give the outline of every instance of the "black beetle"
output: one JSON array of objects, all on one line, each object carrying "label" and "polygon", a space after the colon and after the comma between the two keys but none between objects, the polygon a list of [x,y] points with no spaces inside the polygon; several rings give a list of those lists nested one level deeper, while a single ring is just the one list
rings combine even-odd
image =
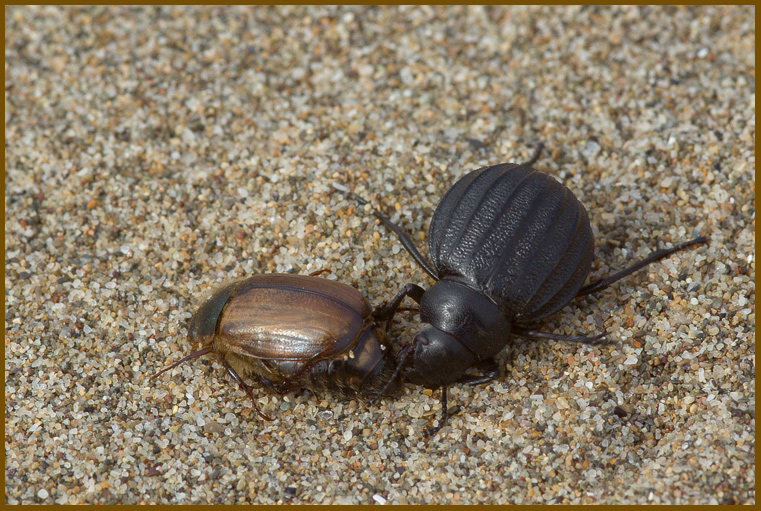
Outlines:
[{"label": "black beetle", "polygon": [[[399,352],[399,363],[389,383],[398,386],[397,375],[404,366],[403,381],[441,390],[442,415],[437,427],[424,433],[430,436],[442,428],[448,417],[446,388],[453,383],[479,384],[491,381],[500,374],[494,357],[510,342],[513,335],[535,339],[547,339],[587,344],[613,344],[604,333],[595,337],[557,335],[532,329],[531,324],[560,310],[574,298],[604,289],[614,282],[649,264],[690,246],[707,242],[703,236],[670,248],[657,250],[647,258],[612,276],[584,286],[594,255],[594,239],[586,210],[570,190],[551,177],[531,168],[542,146],[531,160],[524,164],[507,163],[479,169],[464,176],[448,191],[436,209],[429,228],[429,252],[433,265],[429,264],[415,247],[407,234],[379,211],[373,210],[376,217],[394,232],[415,261],[437,282],[427,291],[415,284],[408,284],[386,305],[376,312],[376,318],[391,318],[406,295],[420,305],[420,319],[425,324],[412,344]],[[468,375],[465,371],[473,367],[482,371],[482,375]],[[362,197],[351,194],[360,204],[368,204]]]},{"label": "black beetle", "polygon": [[248,395],[256,412],[264,419],[270,420],[256,405],[251,386],[244,383],[243,378],[251,378],[266,388],[282,393],[298,388],[307,388],[318,394],[329,393],[341,399],[395,394],[399,390],[398,379],[393,374],[398,364],[385,335],[385,330],[374,318],[372,309],[362,294],[351,286],[316,277],[312,275],[274,274],[257,275],[225,285],[211,294],[192,317],[188,333],[189,340],[204,347],[156,373],[152,379],[184,362],[209,353],[216,353],[228,373]]}]

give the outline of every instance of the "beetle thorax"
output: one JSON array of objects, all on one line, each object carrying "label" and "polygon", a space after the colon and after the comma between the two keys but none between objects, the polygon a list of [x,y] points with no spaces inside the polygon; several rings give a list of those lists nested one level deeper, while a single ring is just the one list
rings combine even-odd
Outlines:
[{"label": "beetle thorax", "polygon": [[421,320],[442,331],[449,333],[480,359],[492,357],[502,350],[508,342],[511,327],[511,323],[498,305],[483,293],[464,283],[445,277],[433,286],[423,295],[420,306]]}]

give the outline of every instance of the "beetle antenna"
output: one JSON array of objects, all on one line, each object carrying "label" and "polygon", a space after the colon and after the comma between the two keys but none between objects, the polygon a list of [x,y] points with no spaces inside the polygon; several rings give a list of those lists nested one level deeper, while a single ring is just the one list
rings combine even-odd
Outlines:
[{"label": "beetle antenna", "polygon": [[406,363],[407,359],[412,352],[413,346],[407,346],[399,353],[400,359],[394,372],[387,382],[374,398],[370,399],[367,403],[368,407],[369,406],[375,403],[385,392],[392,383],[396,379],[404,364]]},{"label": "beetle antenna", "polygon": [[539,331],[515,326],[511,331],[516,335],[526,338],[538,340],[556,340],[556,341],[590,345],[620,345],[618,341],[607,338],[607,331],[600,334],[594,337],[578,336],[569,336],[547,332],[543,332]]},{"label": "beetle antenna", "polygon": [[605,289],[613,283],[652,263],[660,260],[674,253],[685,249],[695,245],[708,243],[708,239],[704,235],[696,238],[682,243],[668,249],[658,249],[645,259],[636,263],[629,267],[609,277],[595,281],[581,288],[576,295],[576,298]]},{"label": "beetle antenna", "polygon": [[154,379],[165,372],[170,370],[189,360],[194,359],[209,353],[213,351],[210,345],[200,350],[190,354],[184,357],[175,363],[163,369],[149,378],[149,381]]},{"label": "beetle antenna", "polygon": [[396,234],[399,240],[405,249],[420,266],[427,273],[436,280],[439,280],[436,270],[425,259],[413,243],[408,234],[403,231],[400,227],[395,224],[386,216],[376,209],[365,199],[360,196],[348,191],[345,191],[340,188],[336,187],[334,182],[334,187],[342,192],[349,198],[354,200],[364,206],[370,204],[373,214],[389,229]]}]

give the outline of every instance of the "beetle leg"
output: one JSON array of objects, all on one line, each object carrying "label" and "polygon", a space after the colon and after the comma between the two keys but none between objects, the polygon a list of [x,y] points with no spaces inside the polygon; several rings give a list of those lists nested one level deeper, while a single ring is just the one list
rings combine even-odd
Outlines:
[{"label": "beetle leg", "polygon": [[241,387],[251,400],[253,409],[255,410],[257,414],[265,420],[270,421],[273,419],[263,413],[258,407],[255,401],[255,398],[252,391],[250,386],[244,383],[239,375],[225,359],[221,358],[221,362],[229,374],[237,384]]},{"label": "beetle leg", "polygon": [[421,287],[415,284],[408,284],[392,298],[390,302],[375,309],[372,316],[377,320],[382,321],[391,319],[397,311],[402,301],[407,295],[419,304],[425,290]]},{"label": "beetle leg", "polygon": [[652,263],[664,258],[674,253],[698,244],[707,243],[707,238],[702,236],[689,241],[684,242],[669,249],[659,249],[643,260],[609,277],[597,280],[581,288],[576,295],[577,298],[595,292],[605,289],[613,283]]},{"label": "beetle leg", "polygon": [[539,158],[542,151],[544,147],[544,143],[540,141],[537,145],[535,152],[531,158],[531,159],[521,165],[529,166],[533,165]]},{"label": "beetle leg", "polygon": [[483,373],[481,376],[475,376],[465,375],[458,380],[458,383],[470,385],[476,385],[490,382],[499,377],[500,374],[500,370],[498,365],[494,358],[489,358],[480,362],[479,365]]},{"label": "beetle leg", "polygon": [[257,374],[253,373],[248,376],[255,381],[259,386],[270,390],[281,395],[290,392],[294,388],[287,388],[286,383],[284,382],[275,382],[268,379]]},{"label": "beetle leg", "polygon": [[388,388],[394,381],[398,375],[400,371],[405,364],[407,359],[413,352],[413,346],[407,346],[400,351],[398,355],[399,361],[396,368],[394,372],[384,386],[378,393],[375,397],[371,398],[367,403],[368,407],[373,404],[385,393]]},{"label": "beetle leg", "polygon": [[426,438],[434,435],[443,428],[449,416],[448,412],[447,401],[447,387],[442,385],[441,390],[441,415],[437,426],[424,430],[423,434]]},{"label": "beetle leg", "polygon": [[[264,379],[256,374],[251,375],[259,380],[265,380],[259,382],[264,386],[271,389],[275,392],[282,395],[301,388],[298,382],[300,381],[302,377],[314,367],[314,365],[322,360],[322,353],[318,353],[302,364],[301,368],[299,369],[286,380],[278,382],[274,382]],[[276,373],[275,368],[271,367],[269,369]],[[331,368],[332,364],[328,366]]]},{"label": "beetle leg", "polygon": [[278,394],[283,395],[289,393],[299,387],[295,384],[288,381],[284,382],[268,382],[263,385],[271,389]]},{"label": "beetle leg", "polygon": [[[435,270],[429,264],[415,246],[407,234],[387,217],[374,208],[372,210],[374,214],[386,227],[390,229],[396,234],[403,246],[418,264],[432,277],[437,280],[439,278]],[[346,194],[364,206],[370,203],[358,195],[350,193]]]},{"label": "beetle leg", "polygon": [[521,337],[539,340],[553,340],[580,344],[595,345],[619,345],[617,341],[606,338],[608,332],[604,332],[594,337],[578,336],[568,336],[559,334],[544,332],[513,326],[512,333]]}]

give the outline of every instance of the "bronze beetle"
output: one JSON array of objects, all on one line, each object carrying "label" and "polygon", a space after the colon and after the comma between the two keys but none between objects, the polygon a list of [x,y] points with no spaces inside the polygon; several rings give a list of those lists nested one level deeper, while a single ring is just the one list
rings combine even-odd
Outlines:
[{"label": "bronze beetle", "polygon": [[[395,395],[400,387],[398,375],[394,372],[397,362],[380,321],[376,317],[369,303],[359,291],[345,284],[313,276],[286,274],[264,274],[229,283],[215,291],[199,308],[191,319],[188,335],[189,341],[200,344],[202,348],[155,374],[152,379],[188,360],[210,353],[215,353],[229,374],[249,396],[257,413],[269,421],[256,405],[251,386],[244,382],[244,378],[250,378],[266,388],[282,393],[299,388],[306,388],[318,394],[330,394],[343,400],[358,397],[368,399],[379,394]],[[389,380],[397,382],[384,388]]]}]

